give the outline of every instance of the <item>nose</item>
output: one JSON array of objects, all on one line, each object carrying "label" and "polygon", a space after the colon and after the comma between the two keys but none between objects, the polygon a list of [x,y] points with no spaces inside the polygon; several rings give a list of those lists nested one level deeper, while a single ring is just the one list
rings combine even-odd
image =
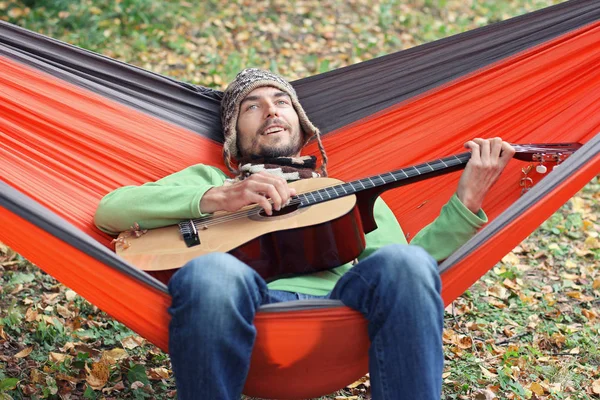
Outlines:
[{"label": "nose", "polygon": [[273,102],[269,102],[267,109],[267,118],[273,118],[278,116],[278,110],[275,103]]}]

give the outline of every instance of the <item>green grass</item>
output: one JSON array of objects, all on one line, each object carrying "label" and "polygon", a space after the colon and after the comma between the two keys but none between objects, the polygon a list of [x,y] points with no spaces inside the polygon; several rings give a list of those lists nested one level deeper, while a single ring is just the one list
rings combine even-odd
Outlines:
[{"label": "green grass", "polygon": [[[553,4],[560,1],[522,0],[497,1],[419,0],[366,0],[291,2],[281,0],[244,2],[208,1],[204,2],[132,0],[0,0],[0,17],[20,26],[181,80],[221,89],[242,68],[252,66],[270,68],[291,80],[351,64],[479,27]],[[592,383],[600,378],[600,337],[599,288],[593,288],[599,278],[600,250],[593,240],[598,225],[600,185],[597,178],[455,302],[446,314],[444,399],[473,399],[477,390],[492,389],[500,399],[533,398],[533,389],[543,388],[537,399],[596,399]],[[82,398],[167,399],[175,397],[169,357],[20,257],[0,245],[0,399],[55,398],[69,394]],[[89,376],[103,359],[109,361],[104,392],[93,389]],[[365,386],[340,391],[337,395],[370,398]],[[32,353],[24,357],[14,356],[30,348]]]}]

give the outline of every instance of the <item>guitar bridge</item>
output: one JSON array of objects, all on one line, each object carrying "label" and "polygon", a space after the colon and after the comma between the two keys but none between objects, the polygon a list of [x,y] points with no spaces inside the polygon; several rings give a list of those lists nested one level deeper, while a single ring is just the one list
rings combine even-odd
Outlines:
[{"label": "guitar bridge", "polygon": [[188,247],[192,247],[201,244],[199,234],[195,224],[193,220],[186,220],[188,221],[183,221],[178,224],[180,232],[187,246]]}]

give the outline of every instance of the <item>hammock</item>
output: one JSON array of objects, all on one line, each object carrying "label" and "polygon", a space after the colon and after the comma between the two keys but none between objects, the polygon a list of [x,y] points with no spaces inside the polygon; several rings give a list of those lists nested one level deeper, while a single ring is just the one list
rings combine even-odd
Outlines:
[{"label": "hammock", "polygon": [[[359,64],[293,82],[310,119],[324,132],[323,140],[330,159],[329,175],[346,181],[457,153],[469,138],[499,136],[512,143],[549,142],[581,142],[585,145],[546,177],[532,174],[537,186],[520,197],[521,162],[513,159],[483,205],[492,222],[441,265],[444,303],[450,303],[600,172],[600,66],[600,3],[595,0],[573,0],[540,11]],[[124,262],[109,249],[111,238],[93,227],[93,215],[101,197],[117,187],[155,180],[198,162],[223,167],[220,154],[222,139],[218,111],[221,92],[179,82],[57,41],[0,21],[0,227],[0,240],[119,321],[167,352],[169,296],[165,285]],[[263,306],[256,317],[257,338],[245,391],[250,396],[281,399],[317,397],[343,387],[367,373],[368,341],[366,322],[360,314],[333,300],[310,300]],[[432,221],[455,189],[460,172],[386,192],[384,196],[410,240],[421,227]],[[318,151],[313,143],[307,151],[316,155]]]}]

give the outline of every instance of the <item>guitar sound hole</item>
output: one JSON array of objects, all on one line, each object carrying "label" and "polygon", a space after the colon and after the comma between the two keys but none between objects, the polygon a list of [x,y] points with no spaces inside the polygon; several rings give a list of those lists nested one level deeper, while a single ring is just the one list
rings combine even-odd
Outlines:
[{"label": "guitar sound hole", "polygon": [[265,211],[263,210],[260,211],[259,216],[262,217],[270,218],[275,217],[286,215],[294,212],[298,209],[298,205],[294,205],[290,206],[284,207],[278,211],[277,212],[274,208],[271,216],[267,215]]}]

